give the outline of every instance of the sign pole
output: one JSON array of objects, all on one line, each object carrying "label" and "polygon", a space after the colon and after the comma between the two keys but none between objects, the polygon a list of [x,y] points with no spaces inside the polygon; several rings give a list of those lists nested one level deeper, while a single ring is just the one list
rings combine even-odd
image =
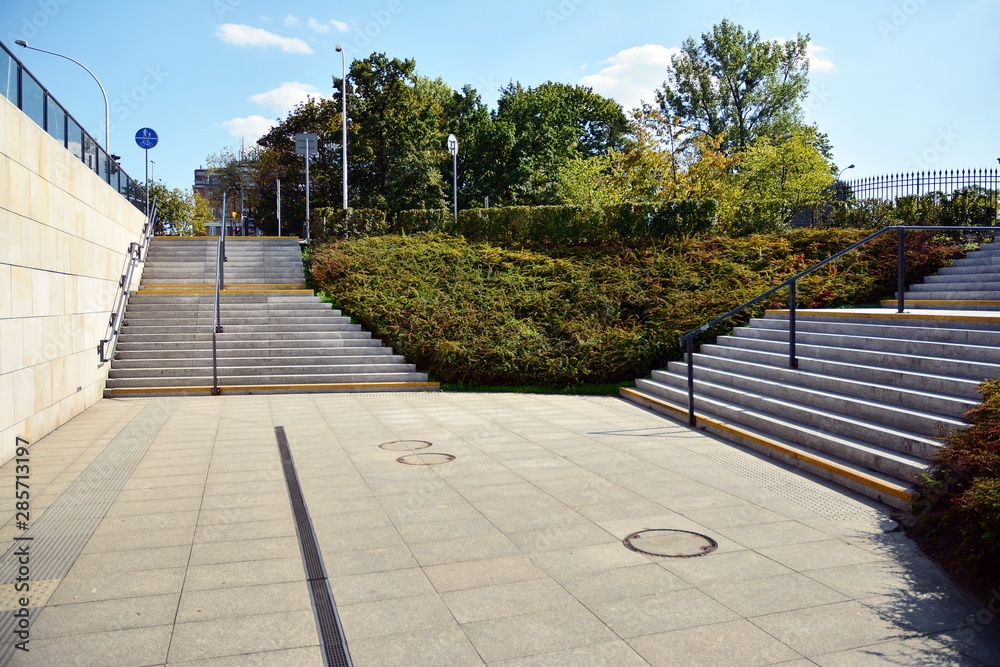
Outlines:
[{"label": "sign pole", "polygon": [[306,242],[308,243],[310,239],[310,186],[309,143],[307,140],[305,151],[305,164],[306,186]]},{"label": "sign pole", "polygon": [[276,206],[277,210],[278,236],[281,237],[281,180],[277,178],[277,202]]},{"label": "sign pole", "polygon": [[145,178],[146,184],[145,191],[146,189],[146,202],[145,211],[148,219],[150,213],[149,209],[150,195],[149,189],[150,185],[149,164],[149,149],[147,148],[144,150],[145,154],[145,164],[146,174]]}]

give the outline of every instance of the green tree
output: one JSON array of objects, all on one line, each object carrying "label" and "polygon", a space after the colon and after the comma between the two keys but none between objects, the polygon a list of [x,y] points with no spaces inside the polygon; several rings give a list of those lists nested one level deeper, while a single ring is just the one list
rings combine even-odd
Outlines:
[{"label": "green tree", "polygon": [[150,184],[150,198],[156,200],[157,227],[156,234],[161,235],[170,235],[189,236],[194,233],[194,202],[193,197],[178,188],[168,189],[166,185],[158,181]]},{"label": "green tree", "polygon": [[667,79],[657,93],[657,100],[666,118],[676,117],[702,135],[721,136],[723,151],[733,152],[745,149],[759,136],[779,136],[801,125],[801,104],[808,92],[808,66],[807,51],[809,36],[800,34],[796,39],[783,43],[762,40],[759,33],[747,31],[726,19],[701,36],[700,43],[689,37],[683,44],[680,52],[672,57]]},{"label": "green tree", "polygon": [[590,88],[559,83],[547,82],[535,88],[526,88],[513,82],[503,89],[485,147],[489,156],[485,166],[489,176],[491,195],[504,204],[549,204],[558,202],[557,183],[559,170],[573,158],[589,158],[605,154],[614,149],[623,147],[628,130],[628,121],[619,104],[594,92]]},{"label": "green tree", "polygon": [[208,224],[214,221],[210,202],[195,191],[192,197],[193,202],[192,225],[192,230],[194,235],[205,235]]}]

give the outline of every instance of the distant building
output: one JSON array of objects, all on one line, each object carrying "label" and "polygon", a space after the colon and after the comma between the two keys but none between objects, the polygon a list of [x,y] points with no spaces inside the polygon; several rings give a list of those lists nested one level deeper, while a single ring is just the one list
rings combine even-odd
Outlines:
[{"label": "distant building", "polygon": [[209,202],[210,204],[213,220],[206,225],[206,233],[211,236],[219,236],[221,229],[221,219],[220,210],[213,200],[213,194],[219,183],[219,176],[216,172],[216,170],[199,168],[194,170],[194,184],[193,188],[194,192]]}]

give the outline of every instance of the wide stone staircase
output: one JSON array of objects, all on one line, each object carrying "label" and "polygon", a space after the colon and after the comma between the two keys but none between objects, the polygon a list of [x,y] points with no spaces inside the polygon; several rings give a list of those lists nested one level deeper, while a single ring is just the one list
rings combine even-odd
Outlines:
[{"label": "wide stone staircase", "polygon": [[[306,289],[299,242],[295,239],[236,237],[228,239],[220,307],[222,331],[216,335],[219,386],[222,393],[286,393],[350,391],[434,391],[439,387],[379,340]],[[138,291],[130,298],[104,393],[108,397],[208,394],[213,386],[213,341],[217,239],[205,237],[183,238],[159,237],[152,240]]]},{"label": "wide stone staircase", "polygon": [[[701,348],[694,356],[695,410],[699,427],[796,466],[897,508],[908,509],[916,476],[927,470],[947,433],[967,425],[962,415],[981,401],[977,386],[985,379],[1000,377],[1000,244],[989,244],[905,292],[906,312],[896,313],[897,300],[885,300],[883,309],[829,310],[798,310],[796,316],[796,369],[789,366],[789,311],[776,309]],[[687,363],[681,360],[636,381],[636,388],[620,390],[625,398],[686,422],[688,417]]]}]

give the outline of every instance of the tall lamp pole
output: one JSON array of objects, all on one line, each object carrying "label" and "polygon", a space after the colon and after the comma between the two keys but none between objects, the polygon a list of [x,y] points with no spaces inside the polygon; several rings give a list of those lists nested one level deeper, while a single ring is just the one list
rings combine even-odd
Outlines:
[{"label": "tall lamp pole", "polygon": [[856,168],[854,164],[852,164],[847,167],[841,170],[838,174],[834,182],[838,182],[845,171]]},{"label": "tall lamp pole", "polygon": [[25,40],[16,40],[15,44],[30,50],[38,51],[66,59],[80,66],[92,76],[99,86],[103,95],[105,104],[105,113],[106,135],[105,150],[109,157],[113,159],[110,149],[110,119],[108,98],[105,90],[102,84],[96,75],[87,67],[77,60],[66,55],[42,49],[35,47],[29,46]]},{"label": "tall lamp pole", "polygon": [[342,159],[343,185],[343,209],[348,210],[348,175],[347,152],[347,110],[346,53],[342,45],[337,45],[335,50],[342,55],[343,76],[342,81]]},{"label": "tall lamp pole", "polygon": [[454,204],[454,220],[457,229],[458,221],[458,210],[457,187],[457,156],[459,151],[459,147],[457,138],[454,134],[450,134],[447,141],[448,149],[453,158],[453,182]]}]

